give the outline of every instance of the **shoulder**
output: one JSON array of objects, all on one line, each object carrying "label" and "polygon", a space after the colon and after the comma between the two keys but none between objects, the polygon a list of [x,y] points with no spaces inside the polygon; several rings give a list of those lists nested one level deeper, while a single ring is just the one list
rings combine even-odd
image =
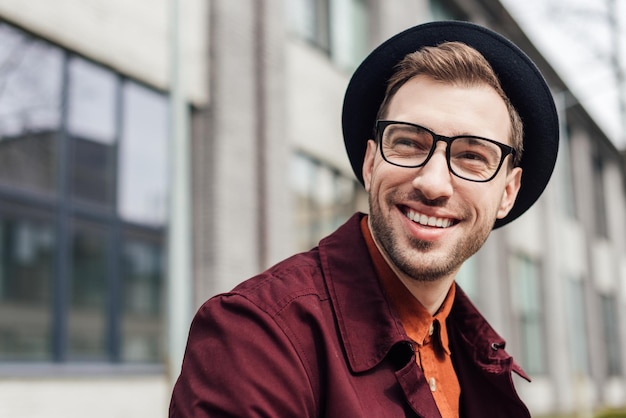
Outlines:
[{"label": "shoulder", "polygon": [[[169,416],[247,416],[254,407],[263,416],[317,416],[318,386],[315,364],[311,363],[312,356],[308,355],[313,338],[308,337],[309,327],[301,325],[311,316],[300,312],[318,312],[319,288],[316,283],[321,274],[313,252],[295,256],[244,282],[230,292],[217,295],[205,302],[196,314],[192,322],[180,376],[173,392]],[[298,315],[288,314],[297,310]]]},{"label": "shoulder", "polygon": [[251,304],[271,316],[275,316],[289,305],[295,303],[303,303],[302,299],[324,300],[328,298],[317,248],[306,252],[297,254],[282,261],[262,273],[243,282],[229,292],[217,295],[207,301],[205,305],[228,302],[235,303]]}]

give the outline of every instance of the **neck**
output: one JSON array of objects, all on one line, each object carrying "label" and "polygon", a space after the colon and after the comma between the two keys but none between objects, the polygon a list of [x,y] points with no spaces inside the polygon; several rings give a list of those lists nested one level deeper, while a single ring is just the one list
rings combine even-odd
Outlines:
[{"label": "neck", "polygon": [[437,281],[419,281],[405,276],[407,275],[397,274],[400,280],[410,292],[431,315],[435,315],[443,303],[447,295],[454,280],[454,277],[436,280]]},{"label": "neck", "polygon": [[[411,277],[398,268],[392,261],[373,233],[372,234],[373,241],[386,262],[404,285],[409,291],[431,315],[435,315],[443,303],[454,281],[458,269],[446,275],[434,280],[422,280]],[[367,221],[371,221],[371,218]]]},{"label": "neck", "polygon": [[435,280],[421,280],[413,278],[409,276],[397,268],[384,251],[380,247],[376,241],[374,240],[380,251],[384,259],[400,280],[409,291],[431,315],[435,315],[443,303],[454,281],[455,276],[458,270]]}]

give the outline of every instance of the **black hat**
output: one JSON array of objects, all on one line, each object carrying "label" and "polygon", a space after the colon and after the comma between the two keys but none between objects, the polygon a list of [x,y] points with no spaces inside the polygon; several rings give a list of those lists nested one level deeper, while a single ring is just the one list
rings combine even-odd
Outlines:
[{"label": "black hat", "polygon": [[520,165],[523,171],[520,190],[513,208],[505,218],[496,220],[494,228],[504,225],[517,218],[535,203],[545,188],[552,173],[557,157],[559,133],[558,117],[550,90],[540,72],[531,60],[513,43],[499,34],[483,27],[471,23],[458,21],[444,21],[429,23],[413,27],[389,39],[373,51],[361,64],[352,76],[344,98],[342,121],[345,146],[355,175],[363,184],[362,169],[368,139],[373,139],[373,130],[377,113],[384,98],[387,82],[394,71],[396,64],[408,54],[426,46],[435,46],[446,41],[456,41],[464,43],[479,51],[491,65],[499,79],[504,91],[521,117],[524,127],[524,150]]}]

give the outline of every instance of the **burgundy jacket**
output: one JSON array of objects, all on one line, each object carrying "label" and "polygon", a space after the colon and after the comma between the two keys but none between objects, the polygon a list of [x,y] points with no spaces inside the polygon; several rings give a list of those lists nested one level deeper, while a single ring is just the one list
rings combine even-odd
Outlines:
[{"label": "burgundy jacket", "polygon": [[[414,350],[399,320],[387,301],[377,279],[359,224],[362,215],[357,214],[330,236],[322,240],[318,248],[292,257],[240,285],[230,292],[213,297],[202,306],[193,320],[181,373],[173,392],[168,416],[177,418],[204,417],[416,417],[435,418],[440,416],[427,382],[416,362]],[[504,350],[504,343],[458,287],[454,304],[448,320],[450,346],[461,389],[461,417],[482,418],[528,418],[530,414],[515,392],[511,371],[525,375]]]}]

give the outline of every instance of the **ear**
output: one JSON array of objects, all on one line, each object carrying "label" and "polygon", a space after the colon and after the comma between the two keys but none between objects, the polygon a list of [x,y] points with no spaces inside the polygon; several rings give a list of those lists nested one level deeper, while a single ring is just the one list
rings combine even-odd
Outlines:
[{"label": "ear", "polygon": [[506,217],[514,205],[517,196],[521,185],[522,168],[518,167],[514,167],[507,175],[506,182],[499,208],[497,214],[497,218],[500,219]]},{"label": "ear", "polygon": [[367,143],[366,154],[363,163],[362,172],[364,183],[365,189],[369,194],[371,182],[373,169],[377,147],[377,143],[370,139]]}]

